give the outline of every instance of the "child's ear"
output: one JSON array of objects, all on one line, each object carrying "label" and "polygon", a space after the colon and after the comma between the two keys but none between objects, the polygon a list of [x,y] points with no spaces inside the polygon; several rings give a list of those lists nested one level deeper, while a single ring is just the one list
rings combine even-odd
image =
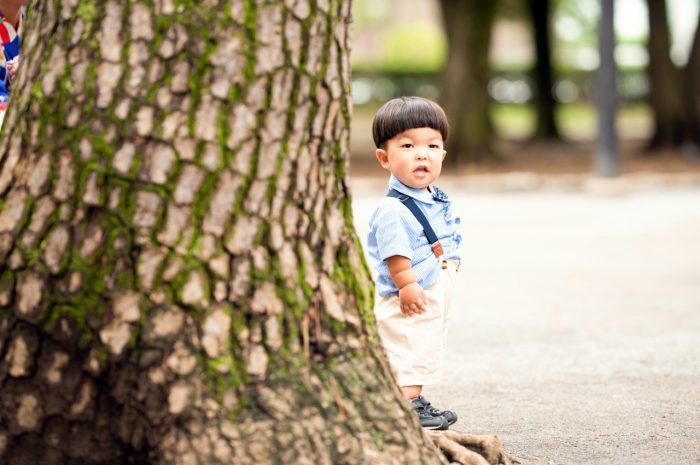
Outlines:
[{"label": "child's ear", "polygon": [[389,169],[388,153],[383,149],[378,148],[375,152],[375,155],[381,166],[386,169]]},{"label": "child's ear", "polygon": [[444,160],[446,156],[446,150],[441,151],[443,152],[443,157],[442,159]]}]

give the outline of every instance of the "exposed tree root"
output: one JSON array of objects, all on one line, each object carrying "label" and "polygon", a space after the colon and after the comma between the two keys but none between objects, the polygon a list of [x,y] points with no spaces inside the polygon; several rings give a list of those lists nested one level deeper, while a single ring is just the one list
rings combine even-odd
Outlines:
[{"label": "exposed tree root", "polygon": [[516,458],[508,454],[503,450],[501,441],[499,437],[495,435],[473,435],[460,433],[453,431],[427,431],[434,443],[442,452],[450,462],[462,465],[512,465],[521,463]]}]

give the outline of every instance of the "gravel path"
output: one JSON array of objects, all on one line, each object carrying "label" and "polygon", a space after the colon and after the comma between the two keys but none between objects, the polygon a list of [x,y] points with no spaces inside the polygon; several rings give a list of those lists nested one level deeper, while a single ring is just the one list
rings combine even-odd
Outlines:
[{"label": "gravel path", "polygon": [[[458,180],[447,178],[440,183],[453,199],[462,219],[463,263],[456,282],[444,383],[424,391],[436,405],[453,407],[461,417],[453,429],[468,433],[499,433],[508,451],[535,464],[700,464],[700,189],[604,189],[605,196],[582,192],[475,193],[460,189]],[[365,240],[368,216],[385,189],[385,180],[353,179],[352,186],[357,230]]]}]

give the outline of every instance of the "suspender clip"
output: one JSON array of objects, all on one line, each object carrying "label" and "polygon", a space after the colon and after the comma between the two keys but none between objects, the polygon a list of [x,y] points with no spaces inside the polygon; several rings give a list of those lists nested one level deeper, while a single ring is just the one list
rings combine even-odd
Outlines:
[{"label": "suspender clip", "polygon": [[435,256],[439,258],[441,256],[444,254],[442,247],[439,241],[431,245],[431,247],[433,251]]}]

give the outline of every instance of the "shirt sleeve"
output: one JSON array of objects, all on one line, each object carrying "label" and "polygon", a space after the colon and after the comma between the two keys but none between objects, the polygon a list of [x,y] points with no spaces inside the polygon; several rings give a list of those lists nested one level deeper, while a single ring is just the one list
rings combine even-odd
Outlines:
[{"label": "shirt sleeve", "polygon": [[412,236],[409,232],[411,228],[411,213],[405,206],[395,199],[387,199],[380,204],[373,222],[372,227],[375,231],[378,255],[381,260],[385,260],[390,257],[397,255],[405,257],[409,259],[413,258]]}]

